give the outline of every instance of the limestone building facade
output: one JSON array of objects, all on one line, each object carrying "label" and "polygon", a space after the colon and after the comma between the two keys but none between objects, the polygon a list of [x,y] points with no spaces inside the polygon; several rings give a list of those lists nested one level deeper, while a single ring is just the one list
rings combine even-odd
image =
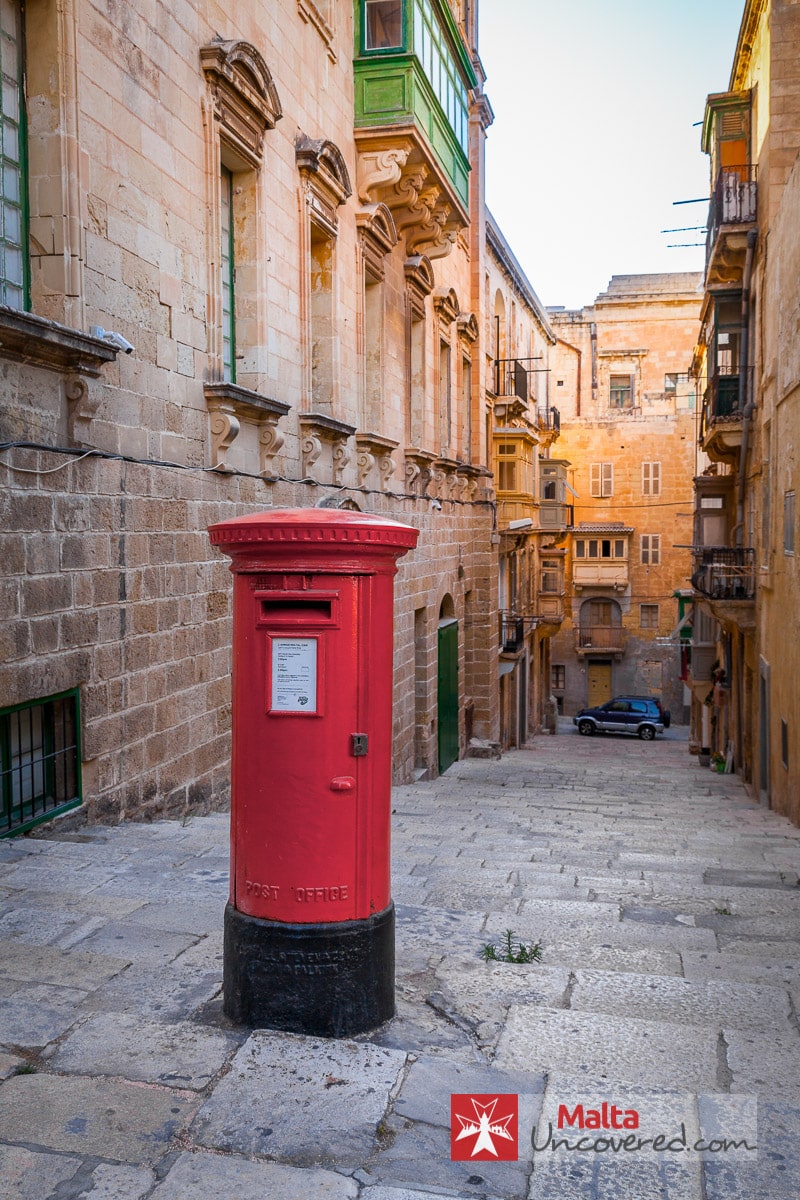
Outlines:
[{"label": "limestone building facade", "polygon": [[685,634],[679,629],[685,596],[690,593],[692,526],[692,478],[696,474],[697,390],[688,377],[700,306],[700,275],[680,274],[615,276],[591,306],[573,311],[549,309],[548,316],[558,341],[551,355],[551,389],[561,416],[558,455],[567,465],[565,501],[569,504],[569,527],[564,534],[566,602],[565,620],[552,645],[551,683],[561,711],[568,715],[621,694],[658,696],[677,723],[687,718]]},{"label": "limestone building facade", "polygon": [[691,657],[692,737],[695,747],[741,773],[758,798],[800,823],[800,652],[794,632],[800,607],[796,495],[800,486],[800,359],[798,352],[800,241],[800,8],[784,0],[746,0],[727,92],[708,96],[701,145],[709,156],[711,181],[702,318],[693,367],[702,398],[700,441],[710,465],[696,477],[693,644]]},{"label": "limestone building facade", "polygon": [[564,549],[558,540],[566,527],[567,507],[556,497],[563,486],[564,466],[550,457],[561,427],[558,409],[551,403],[549,365],[555,336],[542,304],[491,216],[487,213],[487,246],[485,288],[486,403],[487,441],[491,444],[497,503],[497,539],[499,543],[499,665],[500,737],[502,749],[520,746],[541,730],[550,717],[550,642],[564,617]]},{"label": "limestone building facade", "polygon": [[498,740],[498,559],[492,467],[494,432],[485,407],[495,353],[489,346],[483,144],[492,116],[477,50],[476,5],[440,0],[281,0],[232,6],[199,0],[123,5],[75,0],[1,0],[4,173],[0,329],[1,634],[0,699],[4,833],[83,801],[91,818],[108,820],[189,811],[224,803],[229,783],[231,588],[226,559],[209,548],[206,528],[222,518],[276,506],[352,505],[418,526],[419,548],[402,561],[397,581],[394,730],[396,780],[436,774],[464,752],[470,738]]}]

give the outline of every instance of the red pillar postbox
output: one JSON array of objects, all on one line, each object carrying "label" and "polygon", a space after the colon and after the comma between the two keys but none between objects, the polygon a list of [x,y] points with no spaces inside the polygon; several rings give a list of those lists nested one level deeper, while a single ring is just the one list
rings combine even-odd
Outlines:
[{"label": "red pillar postbox", "polygon": [[390,893],[390,798],[391,774],[393,581],[397,559],[417,544],[417,529],[359,512],[322,509],[278,509],[211,525],[210,541],[231,557],[234,580],[231,890],[225,915],[224,1009],[236,1021],[321,1036],[346,1036],[375,1027],[394,1013],[394,911]]}]

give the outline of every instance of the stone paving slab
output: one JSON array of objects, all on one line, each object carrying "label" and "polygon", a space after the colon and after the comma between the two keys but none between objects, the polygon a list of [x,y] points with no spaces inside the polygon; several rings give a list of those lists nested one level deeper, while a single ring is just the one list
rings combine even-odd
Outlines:
[{"label": "stone paving slab", "polygon": [[55,1008],[43,1003],[23,999],[15,992],[11,997],[0,999],[0,1044],[8,1050],[42,1048],[62,1035],[76,1022],[78,1015],[74,1009]]},{"label": "stone paving slab", "polygon": [[147,961],[167,965],[197,940],[197,935],[189,933],[178,933],[148,928],[131,920],[109,922],[80,942],[77,948],[85,952],[111,955],[140,963]]},{"label": "stone paving slab", "polygon": [[797,1033],[776,1035],[738,1030],[724,1029],[724,1036],[727,1047],[727,1060],[732,1076],[731,1091],[757,1094],[765,1101],[779,1098],[800,1106],[800,1038]]},{"label": "stone paving slab", "polygon": [[242,1038],[186,1022],[166,1024],[127,1014],[105,1013],[88,1018],[62,1041],[49,1063],[58,1072],[114,1076],[185,1089],[202,1090],[217,1075]]},{"label": "stone paving slab", "polygon": [[378,1127],[399,1084],[407,1060],[403,1052],[365,1044],[262,1032],[254,1033],[237,1052],[229,1071],[203,1106],[191,1130],[196,1141],[206,1147],[261,1155],[303,1166],[335,1164],[340,1169],[354,1169],[362,1164],[375,1148]]},{"label": "stone paving slab", "polygon": [[686,951],[682,952],[683,974],[687,980],[726,979],[732,981],[760,983],[775,987],[785,986],[800,988],[800,960],[792,960],[787,955],[785,946],[783,956],[774,960],[748,955],[739,955],[724,951]]},{"label": "stone paving slab", "polygon": [[25,1074],[6,1080],[0,1088],[0,1128],[6,1141],[83,1157],[89,1155],[136,1164],[152,1163],[163,1155],[173,1138],[190,1120],[199,1104],[199,1098],[166,1089],[101,1079],[34,1074]]},{"label": "stone paving slab", "polygon": [[450,1161],[450,1128],[427,1125],[421,1122],[406,1123],[391,1113],[384,1122],[386,1144],[356,1176],[364,1184],[382,1183],[435,1194],[443,1191],[460,1196],[501,1197],[505,1200],[524,1200],[528,1188],[529,1166],[526,1162]]},{"label": "stone paving slab", "polygon": [[[599,1077],[652,1087],[681,1088],[687,1090],[710,1090],[717,1086],[717,1034],[703,1027],[681,1029],[661,1022],[613,1017],[604,1014],[543,1010],[520,1005],[512,1007],[495,1056],[495,1063],[499,1068],[522,1067],[532,1071],[563,1070],[576,1076]],[[678,1039],[682,1053],[675,1054]]]},{"label": "stone paving slab", "polygon": [[758,1156],[755,1164],[727,1161],[725,1155],[720,1155],[718,1161],[704,1163],[705,1200],[773,1200],[796,1200],[800,1193],[800,1149],[797,1138],[800,1127],[800,1106],[769,1099],[758,1102]]},{"label": "stone paving slab", "polygon": [[98,953],[89,953],[84,950],[67,952],[57,948],[47,947],[32,947],[16,941],[0,941],[0,979],[12,979],[17,981],[89,988],[98,986],[117,974],[129,964],[129,959]]},{"label": "stone paving slab", "polygon": [[16,1055],[0,1052],[0,1080],[4,1080],[14,1074],[19,1066],[23,1064],[24,1060]]},{"label": "stone paving slab", "polygon": [[514,1003],[534,1004],[550,1007],[563,1007],[570,977],[569,971],[537,963],[517,965],[476,961],[455,962],[447,958],[434,972],[441,988],[445,1011],[455,1012],[473,1028],[481,1045],[492,1045],[502,1030],[509,1006]]},{"label": "stone paving slab", "polygon": [[669,1022],[680,1025],[709,1025],[715,1028],[758,1029],[789,1033],[792,1026],[788,991],[780,988],[714,980],[697,983],[682,979],[596,971],[577,971],[571,998],[571,1008],[578,1011],[597,1012]]},{"label": "stone paving slab", "polygon": [[354,1200],[358,1195],[358,1185],[354,1180],[327,1170],[299,1169],[274,1163],[253,1161],[237,1156],[220,1156],[209,1152],[181,1153],[165,1180],[152,1191],[152,1200],[198,1200],[201,1196],[213,1200],[308,1200]]},{"label": "stone paving slab", "polygon": [[37,1152],[21,1146],[0,1145],[0,1200],[40,1200],[53,1194],[60,1184],[73,1178],[81,1164],[81,1159],[77,1157]]},{"label": "stone paving slab", "polygon": [[202,965],[185,960],[187,955],[181,955],[171,963],[167,972],[161,964],[148,962],[136,963],[90,994],[80,1006],[81,1013],[102,1012],[132,1013],[167,1022],[187,1019],[202,1006],[213,999],[222,989],[221,951],[218,955],[207,955],[211,961]]}]

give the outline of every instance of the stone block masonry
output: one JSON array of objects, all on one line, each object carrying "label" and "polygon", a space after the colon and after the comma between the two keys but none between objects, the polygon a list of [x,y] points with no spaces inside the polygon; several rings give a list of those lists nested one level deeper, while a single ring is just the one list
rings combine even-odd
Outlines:
[{"label": "stone block masonry", "polygon": [[[4,462],[35,472],[34,476],[0,466],[3,514],[0,554],[3,563],[0,706],[20,704],[74,688],[80,690],[85,811],[90,820],[152,819],[225,807],[229,799],[231,582],[227,561],[210,548],[206,531],[209,523],[273,506],[314,505],[323,489],[101,458],[68,458],[59,451],[7,450]],[[415,611],[426,610],[426,667],[421,680],[431,714],[435,714],[437,619],[447,580],[459,579],[458,561],[465,569],[453,602],[463,618],[465,594],[486,588],[480,548],[487,537],[492,515],[485,505],[466,508],[445,501],[441,511],[432,511],[428,500],[365,496],[386,515],[421,528],[420,546],[402,567],[396,585],[394,774],[406,782],[420,765],[435,773],[435,737],[428,749],[429,761],[420,764],[415,739]],[[489,682],[469,670],[464,691],[490,694]],[[494,626],[486,615],[484,635],[488,645]]]}]

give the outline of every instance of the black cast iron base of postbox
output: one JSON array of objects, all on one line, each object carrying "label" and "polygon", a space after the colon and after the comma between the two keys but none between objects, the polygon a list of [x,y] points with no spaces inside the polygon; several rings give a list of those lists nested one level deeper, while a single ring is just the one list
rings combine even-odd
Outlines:
[{"label": "black cast iron base of postbox", "polygon": [[345,1037],[372,1030],[395,1014],[395,916],[393,902],[386,910],[366,919],[332,923],[292,924],[270,921],[245,915],[228,903],[224,914],[224,1012],[232,1021],[252,1027],[264,1027],[314,1036]]}]

